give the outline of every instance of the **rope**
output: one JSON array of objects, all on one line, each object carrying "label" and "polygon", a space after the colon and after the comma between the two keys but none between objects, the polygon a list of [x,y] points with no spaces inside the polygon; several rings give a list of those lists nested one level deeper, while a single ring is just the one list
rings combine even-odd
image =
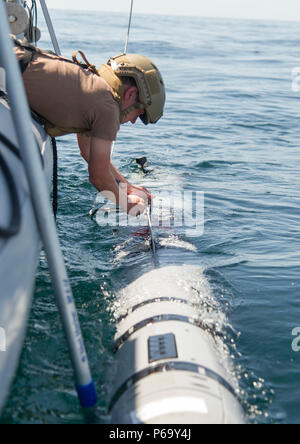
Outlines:
[{"label": "rope", "polygon": [[151,218],[152,212],[152,206],[150,203],[150,207],[149,205],[146,210],[146,214],[148,222],[149,229],[150,233],[151,247],[154,255],[156,253],[156,249],[154,235],[153,231]]},{"label": "rope", "polygon": [[1,142],[7,146],[14,154],[16,156],[20,159],[21,159],[20,152],[19,154],[19,149],[3,134],[0,131],[0,142]]},{"label": "rope", "polygon": [[129,20],[127,36],[125,45],[124,54],[127,54],[128,45],[129,41],[129,37],[131,26],[132,17],[133,9],[133,1],[135,0],[131,0],[131,6]]}]

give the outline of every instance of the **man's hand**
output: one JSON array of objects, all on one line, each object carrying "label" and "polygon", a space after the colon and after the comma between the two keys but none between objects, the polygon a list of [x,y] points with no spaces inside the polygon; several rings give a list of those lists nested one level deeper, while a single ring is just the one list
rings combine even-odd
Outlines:
[{"label": "man's hand", "polygon": [[132,216],[137,216],[141,214],[145,211],[146,207],[151,201],[151,194],[144,188],[131,185],[110,162],[111,152],[111,142],[95,138],[90,138],[81,134],[77,136],[82,157],[88,162],[89,168],[90,182],[104,195],[118,205]]},{"label": "man's hand", "polygon": [[127,207],[127,211],[130,216],[136,217],[144,213],[145,210],[147,205],[146,204],[144,199],[139,196],[134,194],[129,194],[131,195],[128,195]]},{"label": "man's hand", "polygon": [[129,211],[128,211],[130,215],[137,216],[143,214],[147,206],[151,204],[152,198],[151,193],[146,189],[145,188],[128,184],[127,187],[128,201]]},{"label": "man's hand", "polygon": [[128,195],[134,194],[144,199],[146,203],[151,204],[152,199],[152,195],[151,194],[146,188],[138,186],[134,186],[128,183],[127,188],[128,186],[127,191]]}]

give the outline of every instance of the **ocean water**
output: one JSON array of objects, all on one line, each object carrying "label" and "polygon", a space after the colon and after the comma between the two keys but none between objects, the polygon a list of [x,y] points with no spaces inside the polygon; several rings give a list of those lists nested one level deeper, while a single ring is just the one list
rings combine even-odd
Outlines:
[{"label": "ocean water", "polygon": [[[168,216],[162,225],[154,228],[161,265],[199,265],[205,278],[205,302],[223,331],[222,349],[231,363],[231,372],[239,387],[248,422],[260,424],[300,423],[300,389],[299,378],[300,354],[293,350],[293,329],[300,326],[300,230],[300,162],[299,158],[300,124],[300,93],[292,90],[292,69],[300,65],[300,36],[298,23],[272,22],[185,17],[133,15],[129,52],[148,54],[162,71],[167,86],[167,102],[164,118],[156,125],[146,127],[140,123],[123,126],[119,134],[113,158],[114,163],[131,182],[148,188],[154,193],[191,191],[204,193],[204,232],[167,225]],[[105,422],[111,387],[109,375],[113,366],[114,311],[117,291],[136,277],[154,268],[147,235],[136,236],[136,227],[102,227],[98,218],[93,222],[88,216],[89,210],[97,204],[97,194],[88,181],[87,167],[79,155],[74,136],[59,139],[59,198],[58,229],[78,310],[92,370],[100,400],[99,411],[100,422]],[[36,290],[22,357],[7,406],[1,418],[1,423],[83,423],[85,419],[78,405],[73,385],[72,371],[43,253],[37,277]],[[123,51],[128,21],[127,15],[88,12],[52,11],[53,20],[64,55],[69,57],[74,49],[82,49],[90,61],[98,65],[113,55]],[[136,167],[134,159],[146,155],[152,172],[144,176]],[[42,22],[43,37],[40,46],[49,48],[49,39]],[[190,278],[188,271],[177,277],[189,286]],[[193,297],[202,291],[195,282]]]}]

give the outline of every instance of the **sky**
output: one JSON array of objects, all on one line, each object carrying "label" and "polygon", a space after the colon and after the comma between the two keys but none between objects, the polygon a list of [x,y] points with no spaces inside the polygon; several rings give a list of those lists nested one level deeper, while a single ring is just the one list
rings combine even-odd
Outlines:
[{"label": "sky", "polygon": [[[201,16],[214,17],[248,18],[259,19],[284,20],[291,20],[300,21],[300,0],[134,0],[134,12],[139,13],[152,13]],[[110,0],[109,2],[102,0],[47,0],[48,7],[58,9],[75,9],[94,10],[120,12],[129,12],[131,0]]]}]

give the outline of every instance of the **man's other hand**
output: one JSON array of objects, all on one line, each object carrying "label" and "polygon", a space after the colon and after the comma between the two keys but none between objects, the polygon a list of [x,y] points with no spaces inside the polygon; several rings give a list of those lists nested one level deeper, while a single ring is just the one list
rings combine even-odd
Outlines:
[{"label": "man's other hand", "polygon": [[152,195],[151,194],[146,188],[137,186],[129,185],[128,184],[127,193],[129,195],[134,194],[144,199],[146,203],[151,204],[152,199]]},{"label": "man's other hand", "polygon": [[127,207],[127,211],[130,216],[136,217],[144,213],[145,210],[147,206],[147,202],[145,202],[145,199],[136,194],[129,194],[128,197]]}]

